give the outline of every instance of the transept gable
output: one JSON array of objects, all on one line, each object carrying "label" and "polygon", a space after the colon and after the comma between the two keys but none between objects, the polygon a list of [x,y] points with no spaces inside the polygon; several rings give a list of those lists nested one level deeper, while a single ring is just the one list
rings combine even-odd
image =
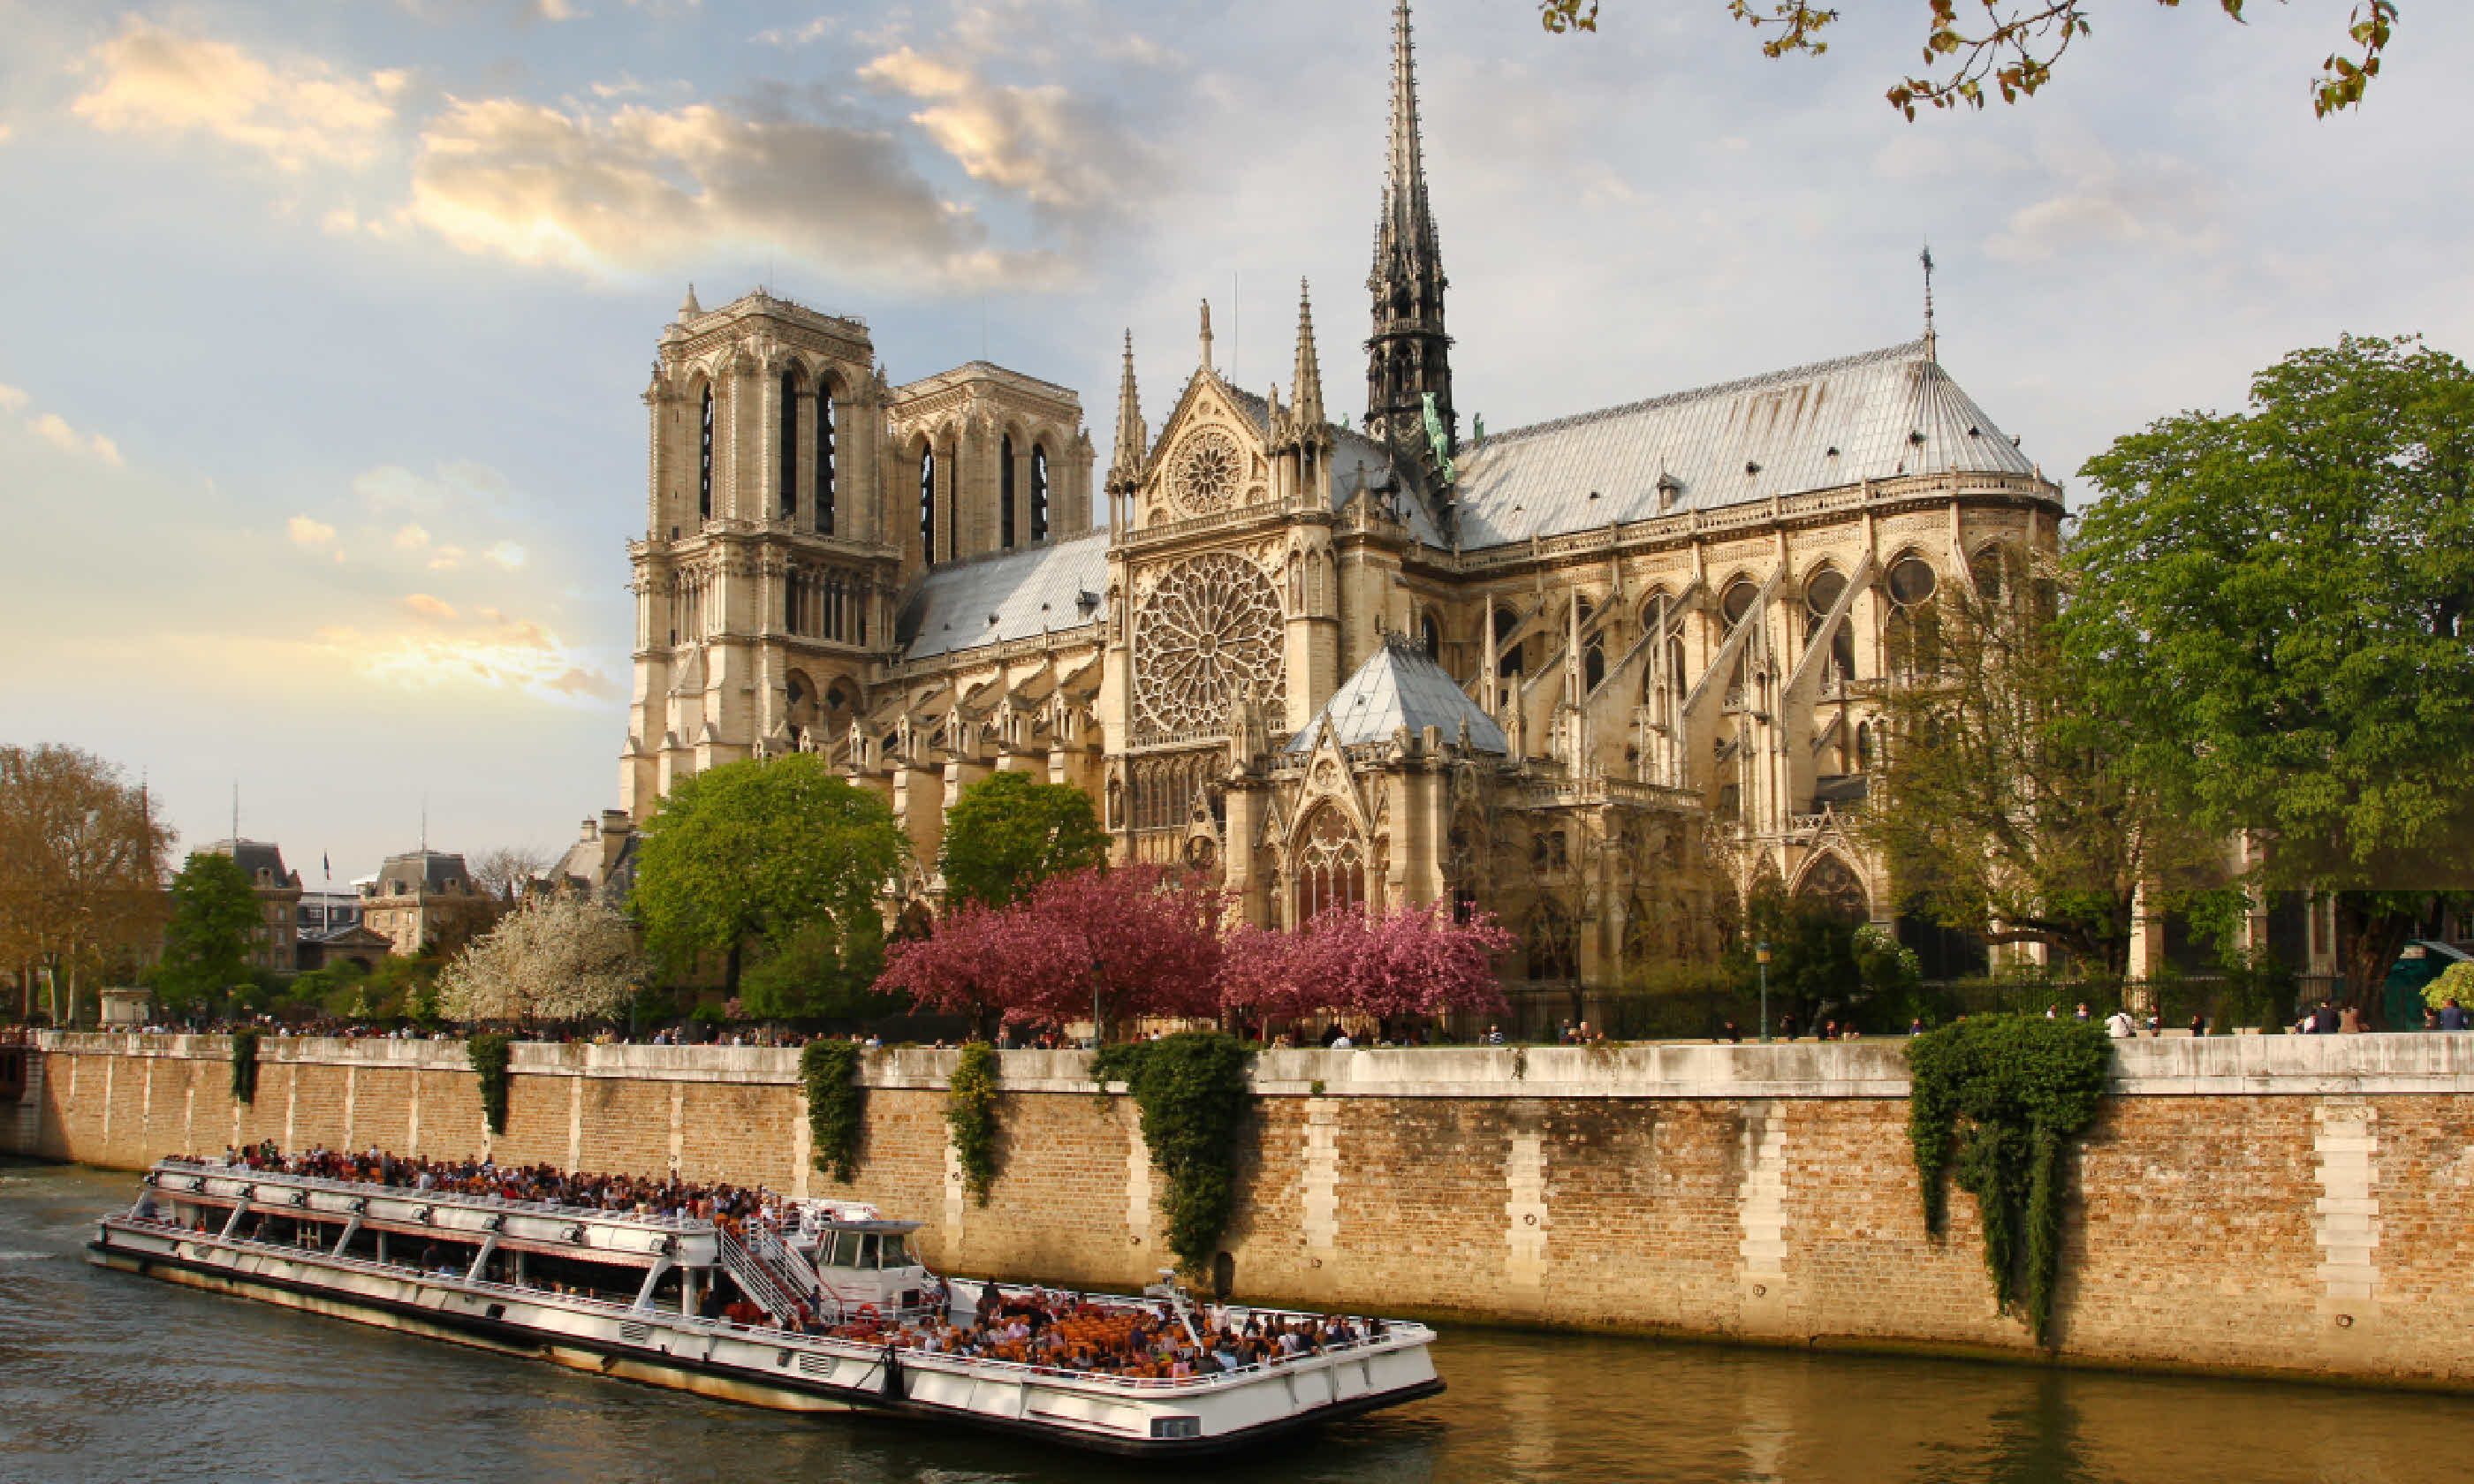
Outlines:
[{"label": "transept gable", "polygon": [[1146,466],[1148,473],[1137,513],[1140,526],[1230,514],[1268,502],[1271,491],[1269,402],[1224,381],[1217,372],[1205,366],[1196,371],[1153,441]]}]

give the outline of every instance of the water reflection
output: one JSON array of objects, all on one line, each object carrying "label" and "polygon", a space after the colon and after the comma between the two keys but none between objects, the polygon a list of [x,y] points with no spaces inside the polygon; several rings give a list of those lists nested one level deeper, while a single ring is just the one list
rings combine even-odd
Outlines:
[{"label": "water reflection", "polygon": [[[93,1214],[129,1198],[127,1176],[52,1167],[0,1165],[0,1480],[336,1479],[461,1480],[797,1478],[873,1484],[1090,1481],[1157,1484],[1160,1470],[863,1417],[797,1418],[725,1405],[87,1269],[75,1256]],[[2403,1484],[2460,1479],[2474,1402],[2464,1399],[1459,1329],[1438,1351],[1448,1393],[1260,1456],[1173,1472],[1204,1480],[1322,1484],[1443,1484],[1447,1481],[1642,1479],[1804,1484],[2053,1484],[2095,1479],[2134,1484]]]}]

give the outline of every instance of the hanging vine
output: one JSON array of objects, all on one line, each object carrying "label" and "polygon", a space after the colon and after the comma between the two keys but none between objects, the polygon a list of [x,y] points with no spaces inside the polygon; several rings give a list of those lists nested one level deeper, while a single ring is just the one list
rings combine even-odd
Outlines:
[{"label": "hanging vine", "polygon": [[807,1096],[813,1167],[846,1185],[854,1179],[863,1109],[862,1090],[856,1081],[863,1051],[860,1043],[839,1040],[811,1041],[801,1056],[801,1073]]},{"label": "hanging vine", "polygon": [[254,1029],[241,1029],[231,1032],[230,1039],[230,1093],[235,1102],[246,1105],[254,1105],[257,1083],[258,1065],[257,1055],[260,1033]]},{"label": "hanging vine", "polygon": [[490,1133],[495,1136],[504,1136],[507,1127],[510,1051],[512,1037],[501,1034],[475,1034],[468,1041],[468,1061],[477,1076],[482,1112]]},{"label": "hanging vine", "polygon": [[950,1082],[946,1118],[966,1191],[983,1208],[997,1171],[995,1146],[997,1131],[996,1088],[999,1063],[990,1045],[974,1041],[963,1047]]},{"label": "hanging vine", "polygon": [[1166,1185],[1160,1203],[1168,1221],[1170,1245],[1183,1270],[1197,1276],[1208,1271],[1236,1201],[1236,1134],[1251,1104],[1247,1073],[1253,1053],[1237,1038],[1214,1032],[1184,1032],[1156,1041],[1104,1045],[1094,1057],[1089,1071],[1095,1082],[1125,1081],[1140,1113],[1142,1134]]},{"label": "hanging vine", "polygon": [[1907,1045],[1911,1081],[1909,1135],[1928,1227],[1937,1236],[1947,1226],[1945,1177],[1954,1163],[1956,1183],[1978,1202],[1985,1261],[2000,1305],[2020,1304],[2038,1342],[2046,1339],[2059,1267],[2066,1155],[2071,1142],[2095,1120],[2103,1095],[2109,1056],[2106,1035],[2098,1025],[2011,1015],[1969,1018],[1915,1037]]}]

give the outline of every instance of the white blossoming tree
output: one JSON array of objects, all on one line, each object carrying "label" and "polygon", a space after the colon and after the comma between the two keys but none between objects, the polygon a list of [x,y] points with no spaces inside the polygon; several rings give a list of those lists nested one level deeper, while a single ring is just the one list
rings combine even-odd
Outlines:
[{"label": "white blossoming tree", "polygon": [[617,1014],[644,980],[645,965],[629,920],[597,900],[560,898],[534,900],[501,920],[491,932],[468,945],[440,976],[439,1009],[448,1018],[471,1022],[553,1022],[593,1018]]}]

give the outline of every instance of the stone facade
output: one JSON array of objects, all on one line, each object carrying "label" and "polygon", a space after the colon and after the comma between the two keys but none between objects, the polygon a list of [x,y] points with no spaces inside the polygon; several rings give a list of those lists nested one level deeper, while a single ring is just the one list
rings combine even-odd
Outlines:
[{"label": "stone facade", "polygon": [[[904,895],[934,899],[944,811],[968,783],[1007,769],[1088,789],[1124,858],[1183,861],[1220,874],[1253,922],[1287,925],[1339,900],[1385,906],[1452,899],[1494,912],[1523,942],[1511,977],[1533,988],[1613,988],[1649,965],[1713,955],[1730,902],[1763,885],[1884,922],[1891,885],[1845,826],[1877,760],[1874,696],[1925,662],[1939,601],[2057,550],[2061,492],[1941,368],[1929,319],[1917,342],[1463,441],[1455,408],[1440,236],[1428,198],[1406,4],[1395,13],[1390,158],[1369,282],[1368,412],[1355,429],[1326,414],[1314,316],[1302,294],[1290,386],[1241,387],[1215,368],[1206,303],[1194,366],[1154,435],[1144,415],[1128,339],[1100,530],[1092,528],[1092,454],[1075,393],[982,363],[890,388],[863,325],[754,295],[708,314],[692,299],[661,337],[652,409],[648,534],[634,548],[640,628],[621,799],[635,820],[679,778],[721,760],[818,750],[895,806],[916,859]],[[1402,690],[1427,685],[1438,671],[1458,700],[1410,707]],[[1045,487],[1045,527],[1024,502]]]},{"label": "stone facade", "polygon": [[[1797,1344],[2033,1355],[2019,1320],[1993,1309],[1968,1196],[1953,1189],[1948,1235],[1926,1234],[1905,1134],[1904,1062],[1895,1041],[1848,1044],[1265,1054],[1255,1066],[1256,1113],[1241,1135],[1239,1206],[1225,1241],[1237,1293],[1256,1301]],[[257,1139],[645,1172],[851,1194],[922,1222],[921,1248],[943,1271],[1130,1288],[1167,1260],[1152,1171],[1128,1098],[1096,1099],[1079,1053],[1001,1053],[999,1174],[985,1209],[965,1200],[941,1119],[954,1053],[886,1052],[870,1059],[858,1180],[845,1188],[812,1171],[795,1052],[733,1048],[517,1046],[506,1136],[489,1137],[461,1043],[267,1040],[255,1106],[234,1105],[221,1038],[46,1035],[14,1106],[0,1102],[0,1151],[121,1166]],[[2474,1037],[2391,1036],[2141,1041],[2118,1047],[2116,1090],[2074,1161],[2054,1334],[2060,1358],[2080,1363],[2290,1374],[2474,1389],[2474,1251],[2459,1238],[2474,1179]]]},{"label": "stone facade", "polygon": [[449,957],[492,925],[503,905],[474,882],[462,855],[424,850],[388,857],[376,875],[360,885],[361,927],[389,941],[395,953],[410,957],[426,951]]}]

